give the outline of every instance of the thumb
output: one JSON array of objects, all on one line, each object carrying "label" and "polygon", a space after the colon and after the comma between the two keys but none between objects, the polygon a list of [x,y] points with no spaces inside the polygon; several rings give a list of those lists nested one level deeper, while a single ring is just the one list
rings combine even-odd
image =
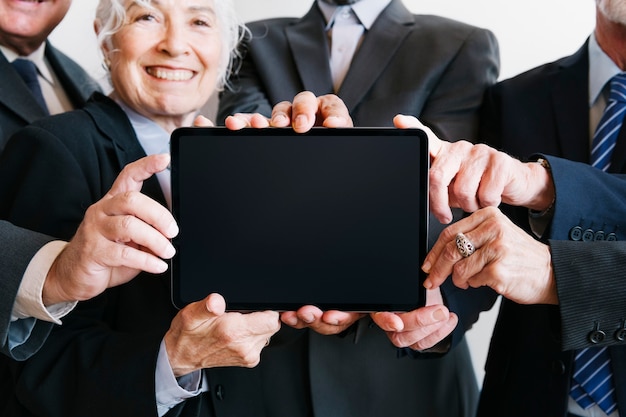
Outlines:
[{"label": "thumb", "polygon": [[108,194],[113,195],[133,191],[140,191],[145,180],[149,178],[154,174],[162,171],[167,168],[170,162],[170,156],[167,154],[158,154],[142,158],[125,166],[113,184]]},{"label": "thumb", "polygon": [[[210,321],[214,320],[218,317],[224,314],[226,305],[224,298],[219,294],[214,293],[209,295],[204,299],[187,305],[179,314],[183,321],[182,328],[187,329],[195,329]],[[185,313],[181,315],[182,311]]]}]

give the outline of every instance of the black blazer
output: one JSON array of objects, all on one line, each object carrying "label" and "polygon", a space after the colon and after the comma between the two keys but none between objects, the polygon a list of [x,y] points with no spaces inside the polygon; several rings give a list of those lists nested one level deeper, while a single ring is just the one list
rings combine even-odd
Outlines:
[{"label": "black blazer", "polygon": [[[467,349],[454,349],[445,359],[419,360],[400,355],[382,331],[363,319],[352,333],[342,336],[324,337],[313,333],[286,328],[272,339],[272,344],[264,350],[260,365],[253,369],[217,368],[205,371],[210,385],[210,392],[184,402],[169,412],[173,416],[249,416],[294,417],[339,415],[344,416],[400,416],[411,415],[470,416],[475,408],[477,393],[473,374]],[[100,296],[80,304],[51,334],[43,348],[26,363],[9,362],[13,378],[4,380],[3,395],[0,413],[5,416],[110,416],[156,416],[154,375],[159,345],[176,312],[171,303],[169,275],[141,274],[128,284],[108,290]],[[67,239],[75,232],[86,209],[106,193],[123,166],[143,156],[143,151],[125,114],[112,100],[97,94],[83,109],[41,120],[19,131],[8,144],[0,159],[0,215],[18,224]],[[145,182],[143,192],[165,205],[158,181],[154,177]]]},{"label": "black blazer", "polygon": [[[587,337],[597,319],[606,333],[614,368],[620,409],[626,411],[626,379],[621,371],[626,364],[626,346],[612,337],[625,318],[623,273],[618,261],[623,243],[608,245],[614,252],[610,252],[601,245],[567,241],[571,228],[576,226],[617,233],[620,240],[626,240],[623,206],[625,191],[620,181],[608,183],[605,178],[595,178],[597,170],[551,160],[556,186],[557,202],[554,219],[549,231],[559,294],[560,306],[523,306],[503,299],[486,363],[486,373],[478,412],[479,416],[541,416],[561,417],[566,415],[573,360],[572,349],[591,345]],[[540,67],[498,84],[487,91],[481,123],[481,138],[496,147],[521,158],[540,152],[586,163],[589,158],[588,54],[586,44],[574,55]],[[613,159],[613,169],[623,173],[626,154],[626,135],[623,129]],[[504,209],[521,225],[528,228],[528,211]]]},{"label": "black blazer", "polygon": [[[0,153],[11,135],[18,129],[44,116],[43,112],[33,97],[29,89],[1,52],[0,55]],[[75,62],[50,44],[46,42],[45,56],[75,109],[82,107],[93,92],[101,90],[96,82]]]}]

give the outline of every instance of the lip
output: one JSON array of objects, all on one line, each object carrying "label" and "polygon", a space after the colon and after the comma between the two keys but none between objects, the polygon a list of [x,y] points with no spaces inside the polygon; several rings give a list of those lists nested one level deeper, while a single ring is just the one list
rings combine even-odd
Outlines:
[{"label": "lip", "polygon": [[159,80],[166,81],[183,82],[191,80],[196,74],[196,72],[192,70],[183,68],[175,68],[160,66],[145,66],[145,71],[148,75]]}]

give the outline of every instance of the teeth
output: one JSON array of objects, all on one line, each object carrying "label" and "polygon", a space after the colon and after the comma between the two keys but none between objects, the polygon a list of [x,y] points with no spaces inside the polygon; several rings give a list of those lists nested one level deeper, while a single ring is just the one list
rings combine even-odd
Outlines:
[{"label": "teeth", "polygon": [[151,75],[157,78],[170,81],[186,81],[192,78],[194,72],[187,70],[168,70],[151,68],[147,68],[147,72]]}]

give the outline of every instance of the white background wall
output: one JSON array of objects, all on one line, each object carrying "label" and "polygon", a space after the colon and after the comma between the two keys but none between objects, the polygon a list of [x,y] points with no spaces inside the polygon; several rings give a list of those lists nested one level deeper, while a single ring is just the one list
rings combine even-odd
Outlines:
[{"label": "white background wall", "polygon": [[[403,0],[407,7],[416,14],[438,14],[490,29],[495,33],[500,43],[501,61],[501,79],[508,78],[525,70],[572,53],[577,50],[594,28],[594,0]],[[95,43],[92,25],[97,0],[75,0],[66,18],[52,35],[53,43],[80,63],[98,79],[107,84]],[[312,0],[234,0],[238,11],[244,21],[280,16],[299,16],[305,13],[312,4]],[[483,375],[483,367],[491,332],[497,311],[496,309],[482,315],[477,325],[468,333],[468,337],[478,378],[481,382]]]}]

